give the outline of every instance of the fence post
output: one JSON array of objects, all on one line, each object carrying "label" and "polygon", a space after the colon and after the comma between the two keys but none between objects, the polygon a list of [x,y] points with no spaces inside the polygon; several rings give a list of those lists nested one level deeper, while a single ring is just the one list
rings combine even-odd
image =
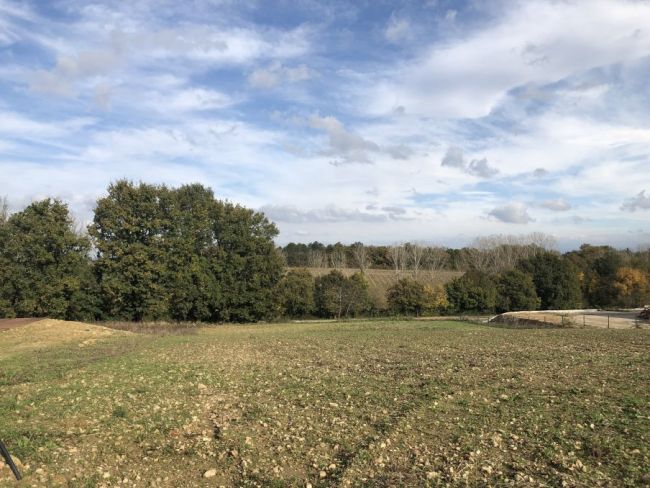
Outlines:
[{"label": "fence post", "polygon": [[586,316],[587,315],[583,314],[583,328],[587,327],[586,326]]},{"label": "fence post", "polygon": [[607,327],[609,330],[610,326],[610,316],[608,313],[607,318],[608,318]]}]

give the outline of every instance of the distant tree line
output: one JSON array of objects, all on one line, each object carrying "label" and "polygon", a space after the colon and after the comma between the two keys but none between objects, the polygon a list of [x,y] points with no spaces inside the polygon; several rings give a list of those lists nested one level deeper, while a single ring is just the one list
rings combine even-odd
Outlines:
[{"label": "distant tree line", "polygon": [[[362,275],[368,269],[392,269],[400,280],[388,293],[389,311],[416,315],[425,311],[443,313],[491,313],[517,310],[638,307],[650,302],[650,248],[617,250],[609,246],[582,245],[580,249],[563,254],[556,251],[554,239],[539,232],[523,236],[505,236],[499,235],[477,238],[470,246],[460,249],[452,249],[415,243],[403,243],[387,246],[364,245],[361,241],[350,245],[338,243],[327,246],[318,242],[307,244],[290,243],[281,249],[288,265],[315,268],[325,267],[339,269],[347,267],[357,268]],[[444,286],[444,297],[437,299],[424,293],[417,279],[424,273],[435,273],[441,270],[463,271],[464,275]],[[406,302],[419,304],[406,306]],[[399,296],[409,297],[400,301]]]},{"label": "distant tree line", "polygon": [[[512,310],[631,307],[650,303],[650,250],[617,250],[608,246],[585,245],[564,255],[554,250],[554,240],[540,233],[521,237],[497,236],[479,238],[469,247],[454,249],[411,243],[383,246],[332,244],[289,244],[279,249],[273,242],[279,231],[263,214],[216,198],[210,189],[196,183],[175,188],[121,180],[110,185],[106,194],[96,202],[93,221],[85,230],[76,226],[65,203],[55,199],[39,200],[12,214],[5,199],[0,199],[0,317],[47,316],[72,320],[260,321],[286,317],[348,317],[387,314],[412,315],[503,312]],[[384,306],[372,296],[367,278],[369,268],[394,270],[395,281],[386,292]],[[422,277],[442,270],[463,271],[462,276],[442,286],[430,286]],[[354,274],[344,268],[357,268]]]}]

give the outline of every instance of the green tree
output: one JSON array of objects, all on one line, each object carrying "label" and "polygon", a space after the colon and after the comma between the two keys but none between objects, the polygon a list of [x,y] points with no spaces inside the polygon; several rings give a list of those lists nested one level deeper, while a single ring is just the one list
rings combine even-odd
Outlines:
[{"label": "green tree", "polygon": [[531,276],[519,270],[515,269],[503,273],[499,278],[497,284],[497,293],[496,308],[499,313],[511,311],[536,310],[540,304],[540,300],[538,296]]},{"label": "green tree", "polygon": [[199,184],[189,184],[172,191],[171,205],[167,211],[170,216],[170,231],[164,240],[164,253],[166,257],[165,287],[169,290],[169,316],[175,320],[206,321],[212,319],[214,308],[213,298],[218,295],[219,289],[216,276],[211,270],[212,263],[216,258],[212,215],[214,211],[215,202],[213,192]]},{"label": "green tree", "polygon": [[330,273],[316,278],[314,295],[316,308],[317,313],[321,316],[340,318],[344,316],[358,315],[367,310],[369,306],[368,284],[360,273],[356,273],[347,279],[339,270],[332,270]]},{"label": "green tree", "polygon": [[496,303],[496,289],[494,281],[487,274],[474,270],[466,273],[462,276],[446,284],[445,288],[450,308],[451,311],[459,313],[465,312],[484,313],[490,313],[494,311]]},{"label": "green tree", "polygon": [[95,210],[94,221],[88,228],[97,250],[96,268],[99,278],[104,309],[108,317],[135,321],[168,318],[170,291],[165,285],[169,253],[165,252],[164,240],[169,235],[172,224],[171,206],[171,196],[168,188],[141,183],[137,186],[124,180],[109,185],[107,196],[98,200]]},{"label": "green tree", "polygon": [[345,316],[358,316],[367,312],[370,308],[370,297],[368,284],[362,272],[356,272],[347,279],[345,309]]},{"label": "green tree", "polygon": [[215,306],[215,319],[227,321],[254,321],[272,318],[277,314],[276,286],[283,273],[283,260],[273,241],[278,232],[276,226],[262,214],[243,207],[225,202],[217,202],[213,222],[214,240],[216,244],[216,255],[212,262],[212,269],[215,275],[219,289]]},{"label": "green tree", "polygon": [[387,291],[386,297],[390,310],[394,313],[406,315],[413,315],[420,316],[422,312],[428,308],[428,303],[429,295],[426,293],[425,286],[421,283],[411,278],[403,278],[394,283]]},{"label": "green tree", "polygon": [[169,318],[180,320],[251,321],[270,318],[276,314],[275,287],[282,274],[282,260],[273,242],[278,229],[261,214],[237,205],[216,200],[211,190],[198,184],[186,185],[176,189],[141,183],[137,185],[127,181],[119,181],[109,186],[108,195],[97,202],[94,221],[89,230],[97,250],[96,266],[107,316],[131,320],[145,320]]},{"label": "green tree", "polygon": [[519,263],[519,269],[532,276],[537,294],[541,301],[540,305],[542,309],[572,309],[581,307],[581,291],[578,270],[569,259],[552,252],[543,252]]},{"label": "green tree", "polygon": [[278,300],[282,315],[290,317],[302,317],[307,316],[313,313],[315,308],[314,295],[314,290],[315,282],[313,276],[305,269],[294,269],[288,271],[282,278],[278,285]]},{"label": "green tree", "polygon": [[58,200],[48,199],[31,204],[22,211],[12,214],[0,228],[0,316],[35,317],[48,316],[54,318],[73,320],[94,319],[98,312],[96,305],[96,289],[88,255],[90,248],[88,238],[77,234],[66,204]]}]

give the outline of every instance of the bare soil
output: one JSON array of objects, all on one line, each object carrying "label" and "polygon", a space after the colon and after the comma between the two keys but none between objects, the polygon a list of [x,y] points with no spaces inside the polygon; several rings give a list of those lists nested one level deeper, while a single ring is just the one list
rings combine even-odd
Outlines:
[{"label": "bare soil", "polygon": [[0,331],[8,330],[14,328],[26,325],[31,323],[37,321],[43,320],[43,318],[13,318],[9,319],[0,319]]}]

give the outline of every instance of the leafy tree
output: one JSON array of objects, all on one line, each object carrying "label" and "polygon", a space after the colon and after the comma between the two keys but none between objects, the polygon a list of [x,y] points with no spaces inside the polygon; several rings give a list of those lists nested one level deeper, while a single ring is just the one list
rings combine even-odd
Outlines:
[{"label": "leafy tree", "polygon": [[314,294],[316,309],[320,316],[340,318],[344,310],[344,298],[347,278],[339,270],[333,270],[325,275],[315,278],[315,289]]},{"label": "leafy tree", "polygon": [[499,278],[497,284],[497,295],[496,308],[499,313],[511,311],[535,310],[540,306],[540,301],[535,289],[535,285],[531,276],[519,270],[515,269],[503,273]]},{"label": "leafy tree", "polygon": [[387,299],[391,312],[406,315],[421,315],[423,311],[427,309],[429,305],[428,301],[430,297],[427,293],[423,284],[411,278],[403,278],[394,283],[387,291]]},{"label": "leafy tree", "polygon": [[494,311],[496,303],[496,290],[494,281],[487,274],[477,271],[469,271],[462,276],[448,283],[445,288],[451,311],[456,312],[464,312],[487,313]]},{"label": "leafy tree", "polygon": [[58,200],[48,199],[31,204],[22,211],[12,214],[0,228],[0,316],[35,317],[48,316],[54,318],[73,320],[86,320],[95,318],[98,312],[95,301],[95,285],[88,256],[90,245],[87,238],[76,233],[66,204]]},{"label": "leafy tree", "polygon": [[427,298],[427,311],[434,313],[444,312],[449,308],[449,304],[446,292],[444,286],[440,285],[434,285],[426,284],[424,287]]},{"label": "leafy tree", "polygon": [[317,313],[322,316],[340,318],[344,316],[356,315],[366,310],[369,306],[368,287],[366,281],[360,273],[356,273],[347,279],[339,270],[332,270],[330,273],[316,278],[314,295],[316,308]]},{"label": "leafy tree", "polygon": [[362,273],[356,272],[347,279],[345,309],[345,314],[346,316],[350,315],[355,316],[361,315],[368,311],[370,307],[370,300],[368,284]]},{"label": "leafy tree", "polygon": [[245,208],[215,199],[211,190],[198,184],[183,186],[177,189],[141,183],[137,185],[127,181],[119,181],[109,186],[108,195],[98,201],[93,224],[88,228],[97,249],[96,266],[107,316],[135,320],[170,318],[181,320],[255,321],[272,317],[277,311],[274,292],[282,272],[282,260],[272,241],[278,229],[261,214]]},{"label": "leafy tree", "polygon": [[98,200],[93,223],[89,227],[89,233],[93,238],[97,253],[96,268],[99,278],[104,309],[108,317],[130,320],[160,319],[169,317],[170,290],[165,285],[169,254],[163,245],[170,232],[172,224],[172,215],[164,210],[172,208],[170,191],[165,187],[141,183],[137,186],[124,180],[109,185],[107,196]]},{"label": "leafy tree", "polygon": [[618,294],[618,303],[625,307],[640,307],[650,302],[650,284],[648,280],[648,276],[640,270],[628,267],[623,267],[618,269],[613,287]]},{"label": "leafy tree", "polygon": [[278,234],[277,228],[262,214],[240,206],[217,201],[213,224],[214,238],[217,250],[212,268],[219,286],[219,291],[215,305],[215,319],[226,321],[256,321],[274,317],[277,311],[275,292],[276,286],[283,273],[283,261],[273,242],[273,238]]},{"label": "leafy tree", "polygon": [[169,291],[169,315],[176,320],[212,320],[214,307],[213,298],[218,294],[218,285],[216,277],[211,271],[211,264],[215,258],[213,226],[211,215],[215,201],[212,191],[198,184],[184,185],[173,191],[172,204],[168,211],[170,215],[170,231],[165,239],[164,250],[167,265],[165,286]]},{"label": "leafy tree", "polygon": [[581,293],[578,269],[569,260],[558,254],[551,252],[543,252],[519,263],[520,270],[532,276],[536,292],[541,301],[540,305],[542,309],[573,309],[581,306]]},{"label": "leafy tree", "polygon": [[314,277],[305,269],[294,269],[288,271],[282,278],[278,285],[278,295],[279,305],[283,316],[296,317],[303,317],[312,314],[315,308],[314,297]]}]

